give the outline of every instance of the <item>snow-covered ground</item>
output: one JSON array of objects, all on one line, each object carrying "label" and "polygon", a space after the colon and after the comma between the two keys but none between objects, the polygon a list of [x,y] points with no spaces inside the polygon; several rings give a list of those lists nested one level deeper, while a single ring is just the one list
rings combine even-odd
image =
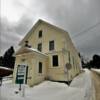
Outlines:
[{"label": "snow-covered ground", "polygon": [[73,80],[70,86],[67,85],[63,83],[53,82],[49,81],[45,81],[42,83],[36,86],[29,88],[31,87],[25,86],[25,97],[21,97],[21,93],[16,94],[15,92],[18,91],[19,86],[11,83],[11,81],[4,82],[2,86],[1,88],[0,86],[0,100],[95,100],[94,95],[95,93],[91,79],[91,74],[88,70],[84,70],[86,71],[82,73]]},{"label": "snow-covered ground", "polygon": [[85,73],[81,74],[75,78],[72,82],[70,86],[72,87],[81,88],[83,92],[84,98],[84,100],[95,100],[95,91],[92,79],[91,72],[89,70],[85,69],[84,68]]},{"label": "snow-covered ground", "polygon": [[96,69],[92,68],[92,70],[97,72],[100,73],[100,69]]}]

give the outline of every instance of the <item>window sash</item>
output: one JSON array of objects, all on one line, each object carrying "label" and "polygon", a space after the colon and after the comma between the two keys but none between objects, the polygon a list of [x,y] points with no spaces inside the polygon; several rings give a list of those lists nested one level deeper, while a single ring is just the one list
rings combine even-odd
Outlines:
[{"label": "window sash", "polygon": [[54,50],[54,41],[50,41],[49,44],[49,50]]},{"label": "window sash", "polygon": [[41,53],[42,49],[42,43],[39,43],[38,46],[37,50],[38,48],[38,52],[39,50]]}]

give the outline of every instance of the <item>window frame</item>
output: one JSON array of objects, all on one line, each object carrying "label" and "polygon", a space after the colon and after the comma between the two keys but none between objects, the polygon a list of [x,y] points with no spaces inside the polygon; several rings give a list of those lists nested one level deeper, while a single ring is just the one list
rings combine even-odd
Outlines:
[{"label": "window frame", "polygon": [[37,48],[38,51],[42,52],[42,43],[38,43]]},{"label": "window frame", "polygon": [[38,64],[38,73],[41,74],[43,73],[43,64],[44,63],[40,62]]},{"label": "window frame", "polygon": [[43,33],[42,35],[43,31],[41,30],[39,30],[38,37],[38,38],[42,38],[42,37]]},{"label": "window frame", "polygon": [[[59,67],[59,56],[57,55],[52,55],[52,66],[55,67]],[[54,57],[57,57],[55,61],[54,62]]]},{"label": "window frame", "polygon": [[49,42],[49,51],[51,51],[55,49],[55,42],[56,41],[52,40],[50,41]]}]

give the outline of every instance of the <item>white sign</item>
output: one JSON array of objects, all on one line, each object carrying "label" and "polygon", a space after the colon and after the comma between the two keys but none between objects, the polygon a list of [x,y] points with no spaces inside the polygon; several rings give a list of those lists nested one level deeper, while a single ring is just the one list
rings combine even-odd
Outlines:
[{"label": "white sign", "polygon": [[25,84],[27,75],[26,76],[27,70],[27,65],[18,65],[17,73],[16,78],[16,83],[19,84]]}]

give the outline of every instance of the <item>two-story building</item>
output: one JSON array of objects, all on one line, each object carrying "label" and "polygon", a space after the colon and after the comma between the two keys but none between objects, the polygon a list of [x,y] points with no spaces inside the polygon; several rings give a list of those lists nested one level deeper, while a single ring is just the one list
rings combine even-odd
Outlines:
[{"label": "two-story building", "polygon": [[41,82],[46,79],[56,81],[64,81],[66,82],[72,80],[81,70],[81,62],[77,51],[73,44],[68,32],[64,31],[64,30],[57,27],[42,20],[38,20],[37,22],[28,33],[22,40],[19,44],[21,47],[16,53],[16,59],[13,76],[13,82],[17,81],[16,80],[16,76],[18,65],[22,64],[26,64],[28,66],[27,83],[28,85],[32,86]]}]

